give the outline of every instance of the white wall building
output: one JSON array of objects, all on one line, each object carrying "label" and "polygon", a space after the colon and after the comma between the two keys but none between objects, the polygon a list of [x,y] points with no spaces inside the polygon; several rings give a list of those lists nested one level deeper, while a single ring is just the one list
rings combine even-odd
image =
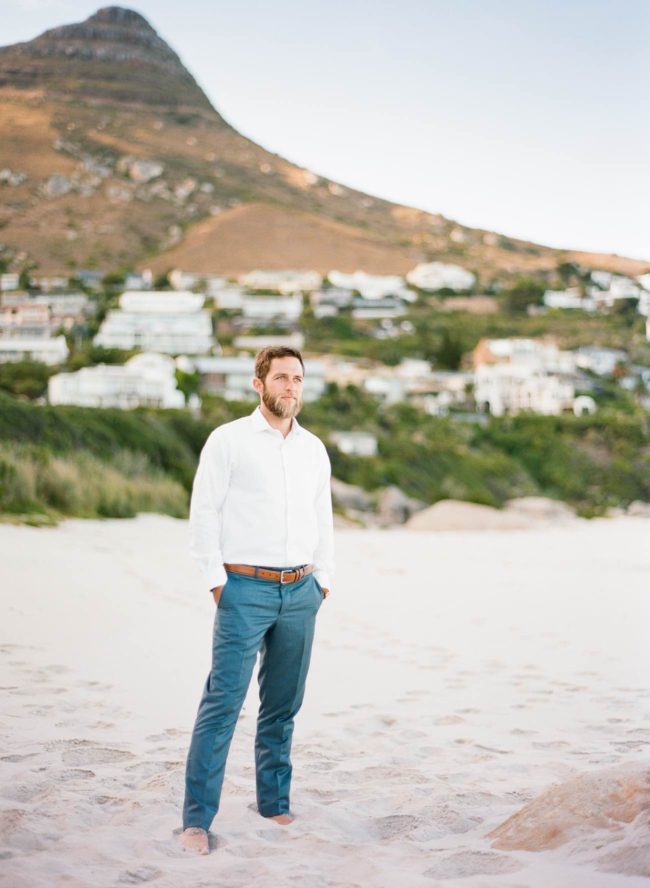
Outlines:
[{"label": "white wall building", "polygon": [[378,451],[377,440],[376,436],[370,432],[352,431],[336,431],[329,434],[330,440],[341,452],[351,456],[370,457],[376,456]]},{"label": "white wall building", "polygon": [[575,372],[577,365],[577,358],[574,352],[560,350],[553,341],[513,337],[501,339],[481,339],[472,354],[475,369],[483,364],[514,363],[527,366],[531,369],[549,373],[570,374]]},{"label": "white wall building", "polygon": [[238,279],[240,284],[252,290],[267,290],[285,294],[308,292],[318,289],[322,284],[322,277],[318,272],[312,271],[277,270],[255,270],[242,275]]},{"label": "white wall building", "polygon": [[624,350],[593,346],[586,346],[578,348],[574,351],[577,367],[589,370],[600,376],[611,376],[618,364],[626,363],[628,359],[628,355]]},{"label": "white wall building", "polygon": [[474,382],[474,397],[478,408],[497,416],[529,410],[539,414],[556,415],[567,409],[573,409],[575,392],[572,384],[558,376],[534,369],[527,364],[517,363],[501,363],[497,364],[485,364],[476,368]]},{"label": "white wall building", "polygon": [[51,332],[50,313],[47,304],[39,304],[25,297],[24,301],[14,304],[0,306],[0,336],[8,336],[26,338],[34,338],[49,337]]},{"label": "white wall building", "polygon": [[204,354],[210,352],[215,345],[210,312],[202,310],[204,298],[200,293],[155,291],[147,292],[125,291],[120,298],[120,309],[109,312],[94,340],[94,344],[107,348],[135,349],[172,354]]},{"label": "white wall building", "polygon": [[303,299],[300,293],[280,296],[247,294],[243,295],[242,307],[243,317],[251,321],[270,322],[274,321],[295,322],[300,318],[303,308]]},{"label": "white wall building", "polygon": [[364,319],[368,320],[377,319],[393,319],[402,317],[408,312],[402,301],[398,298],[388,296],[373,300],[355,297],[352,303],[352,317],[356,319]]},{"label": "white wall building", "polygon": [[365,299],[370,300],[382,299],[387,296],[397,296],[411,303],[417,299],[417,294],[406,287],[404,277],[392,275],[372,275],[362,271],[357,271],[350,274],[333,270],[328,273],[328,278],[335,288],[341,288],[345,290],[356,291]]},{"label": "white wall building", "polygon": [[69,352],[64,335],[52,338],[0,337],[0,362],[28,360],[54,365],[62,363],[67,359]]},{"label": "white wall building", "polygon": [[243,301],[244,293],[243,288],[237,285],[228,285],[213,290],[209,289],[209,294],[214,300],[215,306],[220,309],[236,310],[241,311],[243,307]]},{"label": "white wall building", "polygon": [[62,373],[51,377],[48,384],[48,399],[51,404],[71,404],[88,407],[111,407],[126,409],[142,406],[165,408],[182,408],[185,403],[184,395],[177,388],[175,373],[176,366],[174,360],[166,355],[144,353],[135,356],[122,366],[101,364],[96,366],[83,368],[73,373]]},{"label": "white wall building", "polygon": [[19,273],[4,273],[0,275],[0,291],[7,292],[17,290],[19,287]]},{"label": "white wall building", "polygon": [[234,347],[239,349],[257,351],[268,346],[285,346],[302,350],[304,346],[304,334],[295,331],[288,334],[252,336],[246,335],[237,336],[233,341]]},{"label": "white wall building", "polygon": [[414,286],[427,291],[436,291],[444,288],[448,288],[457,291],[469,290],[473,287],[476,281],[475,275],[460,266],[438,262],[418,264],[406,277],[407,281]]},{"label": "white wall building", "polygon": [[546,290],[543,299],[544,305],[550,308],[565,309],[575,309],[587,311],[595,311],[597,306],[595,300],[590,297],[583,297],[578,287],[562,291]]}]

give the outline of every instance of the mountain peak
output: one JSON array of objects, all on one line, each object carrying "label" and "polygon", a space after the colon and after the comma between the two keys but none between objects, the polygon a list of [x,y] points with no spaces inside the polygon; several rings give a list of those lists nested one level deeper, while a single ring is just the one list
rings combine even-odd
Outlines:
[{"label": "mountain peak", "polygon": [[127,8],[116,6],[110,6],[101,8],[86,20],[86,23],[104,23],[120,25],[131,28],[144,28],[153,32],[154,30],[147,20],[139,13],[133,10]]},{"label": "mountain peak", "polygon": [[0,86],[42,89],[50,94],[68,95],[74,94],[120,102],[134,102],[162,107],[184,107],[204,110],[211,109],[209,101],[176,54],[142,15],[128,8],[111,6],[102,8],[82,22],[60,26],[49,30],[30,41],[0,48]]}]

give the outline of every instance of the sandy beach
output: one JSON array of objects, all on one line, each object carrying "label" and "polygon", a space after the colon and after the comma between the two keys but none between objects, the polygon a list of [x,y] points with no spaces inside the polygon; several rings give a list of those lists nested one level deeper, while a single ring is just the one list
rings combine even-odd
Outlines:
[{"label": "sandy beach", "polygon": [[[0,668],[3,697],[0,766],[0,884],[13,888],[80,888],[145,884],[183,888],[218,885],[229,888],[436,886],[488,888],[642,888],[650,879],[649,810],[641,795],[639,816],[596,822],[588,776],[638,774],[650,768],[650,518],[619,518],[517,531],[338,530],[336,592],[322,605],[305,704],[297,720],[294,746],[293,825],[285,828],[261,819],[254,809],[253,741],[257,690],[253,683],[231,749],[221,811],[213,826],[213,853],[205,859],[188,855],[177,843],[185,755],[203,681],[208,669],[214,605],[187,553],[187,524],[171,518],[144,515],[130,521],[69,521],[54,529],[0,525],[2,622]],[[497,847],[487,834],[553,786],[560,791],[550,815],[566,825],[554,846],[535,851]]]}]

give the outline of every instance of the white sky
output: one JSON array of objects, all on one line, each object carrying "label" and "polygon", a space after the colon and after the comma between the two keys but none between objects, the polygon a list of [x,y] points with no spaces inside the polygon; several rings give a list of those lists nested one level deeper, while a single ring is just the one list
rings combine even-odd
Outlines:
[{"label": "white sky", "polygon": [[[310,0],[241,0],[236,4],[219,0],[137,0],[134,6],[176,50],[221,113],[238,130],[270,150],[330,178],[379,196],[443,214],[460,222],[555,246],[618,253],[650,260],[650,119],[648,93],[650,0],[439,0]],[[3,0],[1,43],[28,40],[50,27],[84,19],[98,8],[97,0]]]}]

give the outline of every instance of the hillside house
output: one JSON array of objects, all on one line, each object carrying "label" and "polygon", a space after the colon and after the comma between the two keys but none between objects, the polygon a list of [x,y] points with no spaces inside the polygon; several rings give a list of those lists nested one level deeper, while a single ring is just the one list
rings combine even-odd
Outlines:
[{"label": "hillside house", "polygon": [[574,350],[576,364],[579,368],[588,370],[600,376],[611,376],[618,365],[627,363],[628,357],[627,353],[624,350],[595,346],[585,346]]},{"label": "hillside house", "polygon": [[287,334],[259,335],[261,336],[245,335],[236,336],[233,342],[234,347],[243,350],[258,351],[267,346],[285,346],[294,348],[301,350],[304,346],[304,335],[299,332],[295,331]]},{"label": "hillside house", "polygon": [[508,363],[484,364],[477,367],[474,376],[474,396],[478,409],[496,416],[527,411],[548,415],[557,415],[566,410],[573,410],[575,393],[573,385],[559,376],[546,372],[527,363],[512,362]]},{"label": "hillside house", "polygon": [[549,373],[566,374],[574,374],[577,366],[576,356],[573,352],[560,350],[552,339],[537,340],[524,338],[491,339],[481,338],[472,353],[472,362],[475,369],[485,365],[489,365],[505,363],[510,364],[515,363],[527,366],[532,369]]},{"label": "hillside house", "polygon": [[49,312],[50,324],[54,330],[60,329],[71,330],[74,326],[83,324],[89,315],[95,313],[95,306],[84,293],[62,293],[44,295],[33,297],[32,302],[38,305],[46,306]]},{"label": "hillside house", "polygon": [[563,291],[547,290],[544,294],[543,301],[545,306],[549,308],[582,310],[592,312],[596,310],[597,306],[596,300],[591,297],[583,297],[579,288],[571,288]]},{"label": "hillside house", "polygon": [[175,375],[176,365],[173,359],[166,355],[143,353],[133,357],[123,366],[102,364],[84,368],[72,373],[60,373],[51,377],[48,384],[48,399],[51,404],[65,404],[89,407],[129,409],[137,407],[180,408],[185,404],[184,396],[178,389]]},{"label": "hillside house", "polygon": [[140,273],[132,272],[127,274],[125,278],[124,285],[126,291],[137,291],[150,290],[153,285],[153,273],[148,269]]},{"label": "hillside house", "polygon": [[282,324],[291,325],[298,321],[303,311],[303,299],[300,293],[279,296],[271,295],[244,294],[242,304],[243,318],[256,325],[261,324]]},{"label": "hillside house", "polygon": [[0,291],[5,292],[14,291],[19,289],[19,274],[11,272],[12,273],[4,273],[0,274]]},{"label": "hillside house", "polygon": [[418,294],[408,288],[403,277],[394,275],[374,275],[361,271],[357,271],[351,274],[343,273],[332,269],[328,274],[328,278],[333,287],[357,293],[366,300],[380,300],[389,296],[395,296],[409,302],[415,302]]},{"label": "hillside house", "polygon": [[475,275],[460,266],[437,262],[419,264],[406,275],[406,280],[411,284],[419,289],[434,292],[443,289],[450,289],[456,291],[470,290],[476,283]]},{"label": "hillside house", "polygon": [[319,289],[322,284],[322,277],[318,272],[312,271],[277,270],[255,270],[239,276],[238,282],[245,287],[254,291],[259,290],[276,292],[280,294],[287,295],[313,291]]},{"label": "hillside house", "polygon": [[65,337],[61,335],[53,338],[41,337],[34,338],[10,336],[0,337],[0,362],[28,360],[53,365],[61,364],[67,359],[69,352]]},{"label": "hillside house", "polygon": [[371,299],[355,296],[352,301],[352,317],[361,320],[370,320],[395,319],[403,316],[407,313],[407,309],[401,299],[393,296],[386,296],[381,298]]},{"label": "hillside house", "polygon": [[35,338],[49,337],[51,333],[50,311],[46,304],[39,304],[28,298],[14,304],[0,305],[0,338],[5,336]]},{"label": "hillside house", "polygon": [[368,432],[356,431],[335,431],[330,433],[329,438],[332,443],[343,453],[350,456],[364,457],[366,458],[376,456],[378,451],[377,439],[375,435]]},{"label": "hillside house", "polygon": [[95,345],[107,348],[133,349],[170,354],[207,354],[218,345],[213,336],[210,312],[202,309],[204,298],[201,294],[179,291],[175,292],[159,291],[142,292],[136,291],[125,291],[120,298],[120,308],[109,312],[94,340]]}]

